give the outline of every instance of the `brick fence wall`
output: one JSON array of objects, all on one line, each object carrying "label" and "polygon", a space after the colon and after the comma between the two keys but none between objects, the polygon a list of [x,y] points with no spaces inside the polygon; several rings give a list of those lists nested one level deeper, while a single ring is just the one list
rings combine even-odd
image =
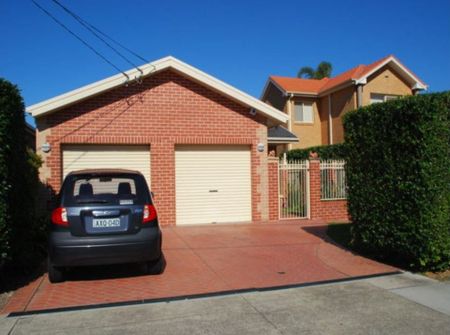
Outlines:
[{"label": "brick fence wall", "polygon": [[310,165],[309,169],[310,179],[310,215],[311,219],[321,219],[328,222],[335,221],[348,221],[347,204],[347,200],[321,200],[321,183],[320,160],[316,159],[312,159],[309,161]]},{"label": "brick fence wall", "polygon": [[[320,160],[316,159],[310,159],[309,164],[310,196],[310,209],[309,218],[312,220],[323,220],[327,222],[340,221],[348,221],[347,202],[346,200],[321,200],[321,185]],[[279,183],[278,158],[269,158],[268,162],[269,182],[269,216],[270,220],[278,220],[279,216]]]}]

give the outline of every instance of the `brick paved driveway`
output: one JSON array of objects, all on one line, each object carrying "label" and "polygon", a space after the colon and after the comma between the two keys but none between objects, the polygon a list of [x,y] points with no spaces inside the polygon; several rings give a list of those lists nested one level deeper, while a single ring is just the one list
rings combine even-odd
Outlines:
[{"label": "brick paved driveway", "polygon": [[16,312],[131,301],[163,298],[246,289],[291,285],[391,272],[397,269],[353,254],[327,241],[325,237],[326,225],[307,226],[303,221],[277,224],[216,225],[210,226],[172,227],[163,229],[163,247],[167,262],[166,270],[161,276],[141,276],[138,266],[120,266],[96,268],[81,268],[73,271],[66,282],[59,284],[50,284],[46,275],[16,291],[3,309],[2,313]]}]

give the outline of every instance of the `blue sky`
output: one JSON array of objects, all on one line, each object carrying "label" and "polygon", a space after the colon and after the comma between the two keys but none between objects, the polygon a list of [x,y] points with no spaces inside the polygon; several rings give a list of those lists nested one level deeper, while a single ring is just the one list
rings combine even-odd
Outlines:
[{"label": "blue sky", "polygon": [[[332,1],[232,1],[217,1],[85,0],[59,0],[77,14],[150,60],[172,55],[258,98],[269,74],[295,76],[299,68],[306,65],[314,66],[323,60],[330,61],[334,67],[333,73],[337,74],[359,64],[367,64],[389,54],[394,54],[428,84],[431,91],[450,90],[450,0],[406,1],[352,1],[348,0]],[[18,85],[22,91],[26,106],[118,73],[41,12],[28,0],[2,1],[0,5],[0,75]],[[96,47],[122,69],[130,69],[129,65],[115,55],[49,0],[36,0]]]}]

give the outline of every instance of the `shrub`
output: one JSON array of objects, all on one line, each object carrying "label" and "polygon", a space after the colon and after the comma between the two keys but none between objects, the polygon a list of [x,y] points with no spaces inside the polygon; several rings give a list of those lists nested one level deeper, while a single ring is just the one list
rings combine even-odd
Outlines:
[{"label": "shrub", "polygon": [[303,149],[294,149],[287,152],[287,160],[304,160],[308,159],[311,152],[316,152],[321,159],[345,159],[345,143],[340,143],[342,144],[337,144],[321,146],[316,146]]},{"label": "shrub", "polygon": [[41,163],[40,158],[31,150],[27,151],[25,139],[25,121],[23,100],[17,87],[5,80],[0,78],[0,213],[0,266],[7,261],[16,265],[26,264],[37,256],[36,251],[41,249],[42,242],[37,243],[42,237],[45,229],[42,220],[37,220],[35,208],[37,190],[39,186],[38,169]]},{"label": "shrub", "polygon": [[348,210],[354,224],[352,232],[355,245],[386,258],[395,259],[414,269],[440,270],[450,265],[450,143],[450,92],[435,94],[420,95],[368,106],[347,114],[344,118],[346,149],[348,193]]}]

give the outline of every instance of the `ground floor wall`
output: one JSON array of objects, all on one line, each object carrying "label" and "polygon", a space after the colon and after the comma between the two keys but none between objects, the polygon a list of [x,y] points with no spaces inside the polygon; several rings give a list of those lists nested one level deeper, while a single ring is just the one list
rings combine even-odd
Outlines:
[{"label": "ground floor wall", "polygon": [[238,145],[249,146],[251,161],[251,221],[267,221],[269,217],[268,200],[269,202],[268,181],[267,148],[262,152],[258,152],[258,144],[265,141],[266,129],[262,127],[258,137],[252,138],[203,138],[199,137],[195,138],[154,138],[143,136],[132,138],[109,137],[105,136],[88,138],[80,136],[67,136],[63,142],[57,141],[50,135],[44,139],[51,144],[51,152],[43,154],[44,164],[41,170],[41,179],[47,186],[50,194],[56,195],[61,186],[63,174],[63,160],[62,155],[65,145],[83,144],[81,145],[97,144],[118,146],[125,145],[148,145],[151,153],[151,189],[155,196],[155,200],[161,225],[176,225],[176,199],[175,152],[178,145],[197,145],[201,146],[216,145],[227,146]]}]

